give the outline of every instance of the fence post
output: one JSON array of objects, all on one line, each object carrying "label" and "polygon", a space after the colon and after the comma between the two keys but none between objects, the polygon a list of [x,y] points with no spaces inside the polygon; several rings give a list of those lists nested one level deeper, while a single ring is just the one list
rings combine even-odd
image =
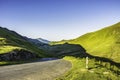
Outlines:
[{"label": "fence post", "polygon": [[86,58],[86,69],[88,69],[88,55]]}]

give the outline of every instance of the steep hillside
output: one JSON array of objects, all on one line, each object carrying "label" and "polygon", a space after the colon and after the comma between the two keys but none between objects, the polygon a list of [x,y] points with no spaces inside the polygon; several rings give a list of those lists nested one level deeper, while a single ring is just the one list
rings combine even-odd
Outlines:
[{"label": "steep hillside", "polygon": [[87,51],[89,53],[96,56],[104,57],[109,58],[117,62],[120,62],[120,58],[119,60],[120,56],[119,58],[120,54],[119,55],[120,51],[120,22],[118,23],[113,25],[102,29],[94,32],[88,33],[79,37],[75,39],[70,40],[66,40],[58,42],[54,42],[51,44],[62,44],[66,42],[70,43],[71,44],[79,44],[83,46]]},{"label": "steep hillside", "polygon": [[32,53],[40,57],[45,57],[46,55],[43,50],[39,49],[36,45],[33,44],[25,38],[17,33],[13,31],[9,30],[5,28],[0,27],[0,52],[1,56],[3,54],[11,53],[12,52],[13,53],[17,51],[17,52],[21,52],[22,50],[22,54],[24,50],[25,52],[23,53],[29,52],[31,54]]}]

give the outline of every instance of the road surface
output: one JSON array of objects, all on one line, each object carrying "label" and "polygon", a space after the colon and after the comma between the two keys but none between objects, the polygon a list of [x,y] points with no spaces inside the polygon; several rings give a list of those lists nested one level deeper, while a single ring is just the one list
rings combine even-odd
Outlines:
[{"label": "road surface", "polygon": [[16,65],[4,66],[0,66],[0,80],[53,80],[59,76],[63,74],[71,68],[71,63],[67,61],[60,59],[56,59],[58,60],[53,60],[47,61],[37,62],[22,64]]}]

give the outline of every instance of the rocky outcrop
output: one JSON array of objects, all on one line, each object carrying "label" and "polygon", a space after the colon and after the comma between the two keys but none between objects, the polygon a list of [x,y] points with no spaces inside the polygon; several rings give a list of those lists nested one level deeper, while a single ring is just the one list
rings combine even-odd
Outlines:
[{"label": "rocky outcrop", "polygon": [[22,50],[15,50],[11,52],[3,54],[0,54],[0,61],[13,61],[26,60],[33,59],[37,57],[36,54],[32,53],[32,52],[21,49]]}]

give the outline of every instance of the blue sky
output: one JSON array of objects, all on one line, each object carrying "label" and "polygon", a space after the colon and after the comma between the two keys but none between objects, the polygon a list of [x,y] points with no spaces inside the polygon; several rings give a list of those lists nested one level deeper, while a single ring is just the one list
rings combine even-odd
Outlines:
[{"label": "blue sky", "polygon": [[116,23],[120,21],[120,0],[0,0],[0,26],[6,27],[19,33],[19,34],[33,38],[37,38],[41,37],[46,39],[54,41],[55,40],[70,39],[78,37],[83,34],[89,32],[97,30],[102,28]]}]

